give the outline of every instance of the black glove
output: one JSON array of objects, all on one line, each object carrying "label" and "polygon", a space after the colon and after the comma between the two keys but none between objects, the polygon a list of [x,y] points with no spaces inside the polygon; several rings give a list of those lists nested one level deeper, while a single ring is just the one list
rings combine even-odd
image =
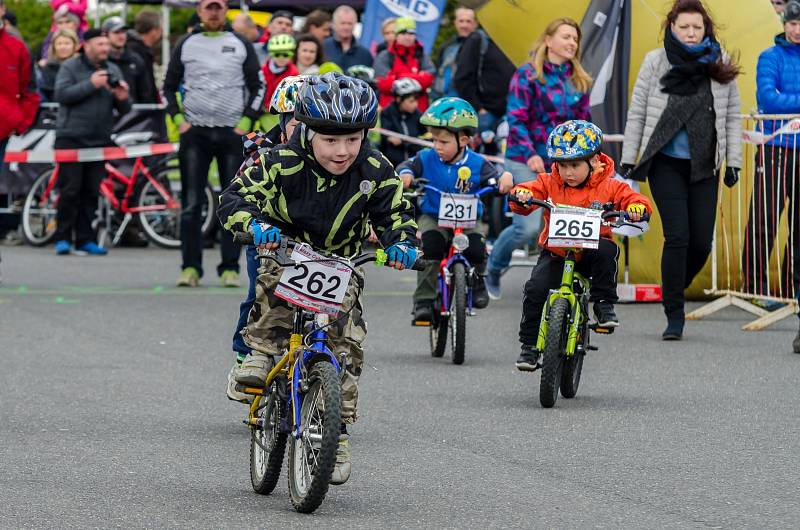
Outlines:
[{"label": "black glove", "polygon": [[739,180],[740,173],[740,169],[735,167],[727,167],[725,173],[724,179],[724,183],[728,188],[732,188]]},{"label": "black glove", "polygon": [[621,176],[626,179],[629,179],[632,172],[635,166],[632,164],[628,164],[624,163],[620,165],[621,172]]}]

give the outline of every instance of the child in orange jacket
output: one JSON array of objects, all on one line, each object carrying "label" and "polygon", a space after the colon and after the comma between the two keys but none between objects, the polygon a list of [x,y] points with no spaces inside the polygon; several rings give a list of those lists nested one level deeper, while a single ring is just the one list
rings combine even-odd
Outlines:
[{"label": "child in orange jacket", "polygon": [[[628,219],[635,222],[652,213],[652,206],[646,197],[633,191],[627,184],[614,179],[615,170],[613,160],[601,153],[602,131],[594,124],[579,119],[558,125],[548,137],[548,157],[554,160],[551,173],[540,173],[536,180],[515,186],[511,191],[522,203],[532,198],[548,201],[558,205],[600,209],[607,204],[613,205],[612,210],[626,210]],[[542,251],[530,279],[525,285],[519,337],[523,348],[515,366],[522,371],[533,371],[538,368],[540,353],[535,347],[543,308],[550,290],[557,287],[561,280],[565,249],[548,247],[548,234],[550,211],[543,213],[544,224],[539,240]],[[603,225],[598,250],[584,249],[577,254],[576,271],[592,279],[590,298],[600,327],[615,327],[620,325],[613,308],[617,300],[616,287],[618,248],[611,238],[611,228]],[[511,202],[511,210],[526,216],[538,206],[525,206]]]}]

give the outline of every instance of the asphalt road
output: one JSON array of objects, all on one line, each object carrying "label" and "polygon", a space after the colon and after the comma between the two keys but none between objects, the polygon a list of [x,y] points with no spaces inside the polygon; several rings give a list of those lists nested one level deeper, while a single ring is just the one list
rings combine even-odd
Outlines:
[{"label": "asphalt road", "polygon": [[[601,350],[587,357],[578,396],[546,411],[538,403],[538,377],[515,371],[521,286],[529,271],[518,268],[505,277],[505,297],[468,322],[467,362],[460,367],[429,355],[427,331],[408,326],[413,273],[370,269],[366,308],[369,325],[366,368],[360,384],[360,421],[352,429],[354,473],[348,484],[331,489],[323,506],[310,517],[293,512],[284,480],[270,497],[253,494],[248,476],[248,432],[241,422],[246,410],[224,396],[225,377],[231,363],[230,340],[243,290],[222,290],[210,274],[198,290],[173,289],[179,255],[163,250],[115,250],[106,258],[55,257],[51,249],[1,248],[3,280],[0,291],[0,526],[4,528],[166,528],[386,528],[797,528],[800,524],[800,356],[790,353],[797,322],[791,318],[761,333],[739,331],[748,316],[736,310],[724,311],[701,323],[689,323],[682,343],[660,342],[663,324],[660,306],[618,306],[622,327],[615,335],[595,339]],[[212,272],[218,255],[207,252],[206,265]]]}]

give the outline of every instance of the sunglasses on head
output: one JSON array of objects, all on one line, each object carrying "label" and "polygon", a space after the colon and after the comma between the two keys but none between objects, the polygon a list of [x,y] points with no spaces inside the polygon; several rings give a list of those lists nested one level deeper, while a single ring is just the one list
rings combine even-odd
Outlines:
[{"label": "sunglasses on head", "polygon": [[294,57],[292,53],[283,52],[279,52],[277,53],[273,53],[272,56],[274,58],[290,58]]}]

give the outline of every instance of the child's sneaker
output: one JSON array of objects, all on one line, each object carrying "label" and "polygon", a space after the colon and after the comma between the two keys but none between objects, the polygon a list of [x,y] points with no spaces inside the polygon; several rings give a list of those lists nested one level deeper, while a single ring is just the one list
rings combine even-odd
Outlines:
[{"label": "child's sneaker", "polygon": [[534,346],[522,345],[520,356],[516,362],[516,368],[521,371],[527,371],[531,372],[537,370],[540,366],[540,359],[541,353]]},{"label": "child's sneaker", "polygon": [[593,308],[597,321],[597,326],[601,328],[614,328],[619,326],[619,322],[614,310],[614,304],[607,302],[601,301],[595,303]]},{"label": "child's sneaker", "polygon": [[263,388],[272,365],[270,357],[263,355],[254,355],[250,354],[242,363],[239,367],[234,377],[237,383],[250,387],[259,388]]},{"label": "child's sneaker", "polygon": [[417,302],[416,301],[413,313],[413,320],[412,324],[419,322],[420,323],[430,323],[433,318],[433,310],[431,302],[425,301]]},{"label": "child's sneaker", "polygon": [[100,256],[105,255],[108,253],[107,249],[96,244],[95,242],[90,241],[85,243],[76,249],[77,251],[84,252],[90,255]]},{"label": "child's sneaker", "polygon": [[479,309],[485,309],[489,304],[489,298],[485,281],[485,277],[478,275],[476,275],[474,280],[475,284],[472,291],[472,303],[474,308]]},{"label": "child's sneaker", "polygon": [[336,453],[336,463],[329,483],[333,485],[340,485],[347,482],[351,474],[351,446],[348,434],[340,434],[339,441]]},{"label": "child's sneaker", "polygon": [[241,364],[237,362],[229,371],[227,383],[227,392],[226,392],[228,399],[243,403],[252,403],[253,399],[253,395],[237,391],[236,388],[237,383],[236,378],[239,374]]}]

